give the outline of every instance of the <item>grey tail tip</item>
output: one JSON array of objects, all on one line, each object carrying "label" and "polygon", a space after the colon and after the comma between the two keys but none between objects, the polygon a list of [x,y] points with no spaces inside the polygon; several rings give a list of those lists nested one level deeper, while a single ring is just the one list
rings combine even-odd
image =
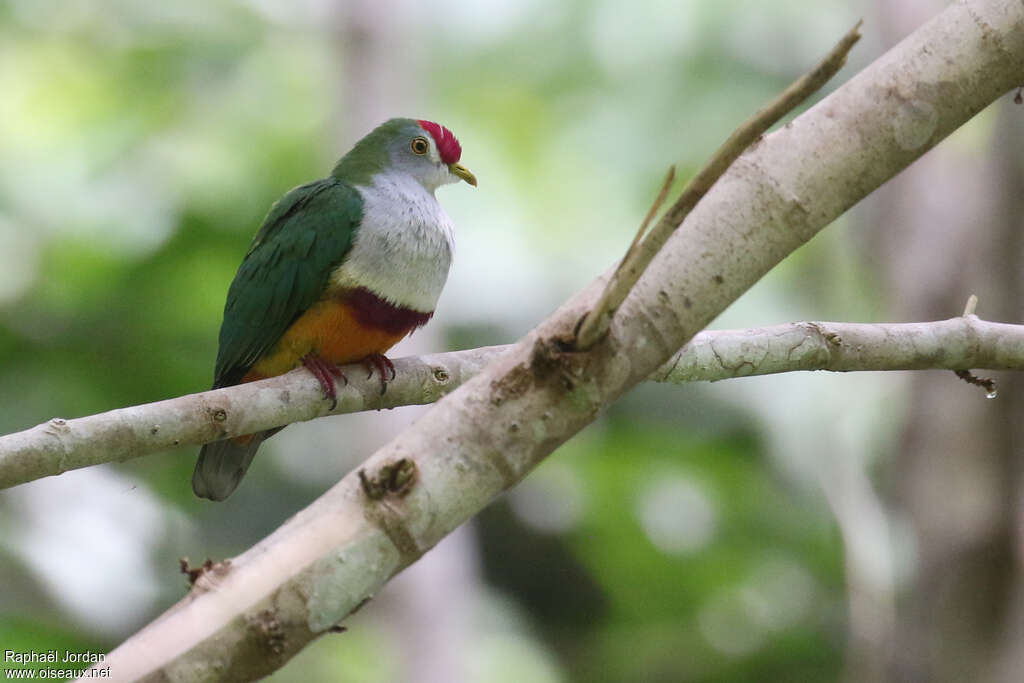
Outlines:
[{"label": "grey tail tip", "polygon": [[201,448],[192,479],[193,492],[199,497],[215,501],[223,501],[235,490],[249,467],[260,445],[265,438],[264,434],[256,434],[246,443],[241,445],[230,439],[209,443]]}]

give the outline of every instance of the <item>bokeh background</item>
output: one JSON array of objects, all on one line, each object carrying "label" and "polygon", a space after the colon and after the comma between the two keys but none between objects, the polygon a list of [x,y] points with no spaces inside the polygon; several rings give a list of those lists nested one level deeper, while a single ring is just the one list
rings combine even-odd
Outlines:
[{"label": "bokeh background", "polygon": [[[224,296],[242,254],[271,202],[292,186],[323,175],[354,140],[394,114],[434,119],[455,130],[481,187],[448,187],[438,194],[459,228],[456,262],[433,323],[395,349],[397,355],[513,341],[622,254],[670,163],[687,177],[744,117],[816,60],[860,16],[866,35],[838,80],[843,81],[945,6],[936,0],[608,0],[552,2],[537,0],[298,0],[2,0],[0,9],[0,433],[208,388]],[[994,402],[945,371],[835,376],[804,373],[689,386],[643,386],[627,396],[512,491],[438,546],[347,622],[349,631],[317,640],[270,681],[436,682],[1022,680],[1020,385],[1006,374]],[[0,649],[109,650],[180,598],[187,589],[177,561],[235,556],[315,498],[423,410],[405,408],[294,425],[267,443],[238,493],[222,505],[194,499],[189,484],[195,448],[77,471],[0,492]],[[773,271],[715,322],[715,327],[746,327],[808,319],[876,322],[938,319],[959,315],[969,293],[979,294],[982,318],[1021,321],[1021,229],[1024,225],[1024,110],[1004,98]]]}]

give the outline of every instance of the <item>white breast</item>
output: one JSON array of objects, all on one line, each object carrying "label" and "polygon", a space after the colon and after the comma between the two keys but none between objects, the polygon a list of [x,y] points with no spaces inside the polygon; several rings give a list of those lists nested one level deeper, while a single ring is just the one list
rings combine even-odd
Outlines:
[{"label": "white breast", "polygon": [[454,226],[434,196],[407,173],[377,174],[370,186],[356,186],[364,201],[363,219],[350,252],[332,275],[330,284],[340,287],[364,287],[393,304],[422,312],[433,312],[447,278],[454,249]]}]

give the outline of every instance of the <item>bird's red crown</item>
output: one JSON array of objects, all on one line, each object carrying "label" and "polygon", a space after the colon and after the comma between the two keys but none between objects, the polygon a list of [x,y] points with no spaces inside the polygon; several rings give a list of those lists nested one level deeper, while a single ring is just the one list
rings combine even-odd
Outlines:
[{"label": "bird's red crown", "polygon": [[435,141],[442,161],[447,164],[452,164],[458,162],[461,157],[461,146],[459,142],[452,132],[447,128],[431,121],[423,120],[418,121],[422,128],[431,134]]}]

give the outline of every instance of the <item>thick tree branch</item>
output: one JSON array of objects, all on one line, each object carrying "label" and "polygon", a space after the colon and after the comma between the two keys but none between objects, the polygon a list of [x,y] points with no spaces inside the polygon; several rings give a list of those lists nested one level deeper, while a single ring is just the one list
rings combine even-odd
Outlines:
[{"label": "thick tree branch", "polygon": [[699,330],[789,253],[1000,95],[1017,86],[1024,69],[1024,4],[1019,0],[963,0],[950,7],[813,108],[750,148],[709,192],[662,249],[614,316],[608,335],[586,353],[568,351],[576,323],[601,294],[604,277],[594,282],[516,345],[443,400],[351,474],[253,548],[198,578],[192,591],[173,608],[108,655],[105,663],[116,680],[180,681],[253,680],[281,666],[312,639],[324,633],[457,526],[518,481],[554,449],[594,419],[601,408],[650,375]]},{"label": "thick tree branch", "polygon": [[[514,347],[506,345],[396,359],[397,376],[383,396],[379,390],[379,379],[367,377],[360,366],[351,366],[348,386],[340,387],[338,406],[328,413],[317,381],[304,369],[258,382],[67,420],[56,418],[28,430],[0,437],[0,488],[96,464],[121,461],[181,445],[199,445],[215,435],[235,436],[331,414],[433,403],[480,372],[489,363]],[[805,322],[744,330],[705,331],[699,334],[647,378],[654,381],[680,383],[809,370],[860,371],[940,369],[1024,369],[1024,326],[983,321],[972,315],[939,322],[888,324]]]}]

